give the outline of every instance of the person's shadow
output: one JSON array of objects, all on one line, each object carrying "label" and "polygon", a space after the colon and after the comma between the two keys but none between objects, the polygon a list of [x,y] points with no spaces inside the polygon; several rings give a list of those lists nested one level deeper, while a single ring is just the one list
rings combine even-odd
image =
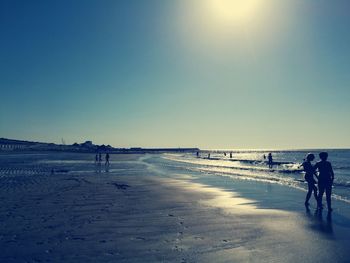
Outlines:
[{"label": "person's shadow", "polygon": [[312,229],[322,233],[330,237],[333,237],[333,229],[332,216],[332,212],[327,212],[327,215],[325,219],[324,217],[323,210],[320,210],[316,209],[313,215],[311,212],[309,208],[306,208],[306,213],[311,220],[311,227]]}]

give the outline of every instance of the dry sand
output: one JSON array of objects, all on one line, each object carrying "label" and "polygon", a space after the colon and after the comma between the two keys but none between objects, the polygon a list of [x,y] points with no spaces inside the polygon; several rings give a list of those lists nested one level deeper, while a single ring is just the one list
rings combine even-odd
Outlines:
[{"label": "dry sand", "polygon": [[0,195],[1,200],[0,217],[0,262],[349,262],[347,248],[348,236],[338,237],[334,234],[342,229],[334,230],[332,224],[324,218],[317,220],[313,215],[305,216],[292,212],[268,209],[260,209],[254,205],[254,200],[247,200],[233,193],[191,182],[190,178],[169,179],[150,176],[150,171],[145,172],[141,169],[135,169],[132,174],[121,171],[112,175],[108,173],[88,173],[41,175],[27,181],[13,177],[13,183],[2,184]]}]

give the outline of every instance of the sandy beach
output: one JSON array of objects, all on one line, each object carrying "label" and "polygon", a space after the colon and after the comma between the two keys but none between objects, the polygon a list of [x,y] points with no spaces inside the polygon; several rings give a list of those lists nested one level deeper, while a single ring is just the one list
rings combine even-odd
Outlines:
[{"label": "sandy beach", "polygon": [[[82,161],[81,156],[70,162],[55,161],[55,157],[39,156],[31,158],[36,160],[37,166],[24,166],[24,161],[16,163],[16,157],[1,155],[0,194],[1,201],[0,214],[0,262],[350,262],[350,253],[347,248],[350,237],[349,232],[349,220],[346,215],[337,212],[330,216],[325,210],[321,216],[312,210],[307,214],[302,206],[299,211],[262,206],[256,201],[234,191],[229,191],[194,181],[192,175],[170,173],[165,176],[152,166],[143,161],[144,157],[136,155],[114,155],[109,169],[96,167],[85,155]],[[46,172],[55,164],[57,169],[57,163],[68,170],[58,170],[53,174]],[[299,196],[291,190],[286,196]],[[276,200],[285,198],[280,195]],[[300,193],[300,199],[305,193]]]}]

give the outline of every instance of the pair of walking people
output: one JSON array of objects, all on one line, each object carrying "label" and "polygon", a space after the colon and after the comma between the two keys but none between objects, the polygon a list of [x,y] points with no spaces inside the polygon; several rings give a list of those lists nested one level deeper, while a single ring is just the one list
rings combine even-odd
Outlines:
[{"label": "pair of walking people", "polygon": [[[99,153],[95,155],[95,164],[101,164],[102,160],[102,155],[103,154]],[[105,160],[105,164],[106,166],[110,164],[110,162],[109,161],[110,157],[109,153],[106,153]]]},{"label": "pair of walking people", "polygon": [[[307,208],[309,205],[309,201],[313,191],[314,195],[317,202],[317,209],[323,209],[322,202],[324,193],[326,193],[326,199],[327,203],[328,211],[332,211],[331,202],[331,198],[332,186],[334,178],[334,174],[333,169],[331,163],[327,160],[328,156],[328,152],[320,152],[319,156],[321,160],[314,165],[311,163],[315,158],[314,154],[310,153],[307,156],[305,161],[302,165],[304,169],[305,173],[305,179],[308,184],[308,191],[306,196],[305,205]],[[317,183],[316,181],[314,177],[318,178],[317,179]],[[316,183],[318,184],[318,188],[317,190]]]}]

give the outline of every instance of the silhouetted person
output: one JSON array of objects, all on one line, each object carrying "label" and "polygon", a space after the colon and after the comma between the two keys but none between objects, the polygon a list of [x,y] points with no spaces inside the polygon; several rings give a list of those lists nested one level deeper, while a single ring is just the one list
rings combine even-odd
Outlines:
[{"label": "silhouetted person", "polygon": [[199,158],[199,151],[196,152],[196,157]]},{"label": "silhouetted person", "polygon": [[102,161],[102,155],[103,154],[99,153],[98,158],[98,162],[101,163]]},{"label": "silhouetted person", "polygon": [[226,152],[224,152],[224,156],[226,157]]},{"label": "silhouetted person", "polygon": [[208,159],[210,159],[210,153],[208,153]]},{"label": "silhouetted person", "polygon": [[98,154],[96,154],[95,157],[95,164],[99,163],[98,162]]},{"label": "silhouetted person", "polygon": [[317,177],[315,173],[315,169],[311,163],[315,158],[314,154],[310,153],[308,155],[307,153],[306,159],[303,163],[302,165],[304,169],[305,173],[305,180],[308,184],[308,190],[305,201],[305,206],[307,207],[309,206],[309,202],[312,192],[314,193],[314,197],[318,203],[317,189],[316,185],[315,187],[316,182],[314,178],[314,174]]},{"label": "silhouetted person", "polygon": [[326,196],[328,211],[332,211],[331,204],[331,198],[332,186],[334,179],[334,174],[331,163],[327,161],[328,156],[328,152],[321,152],[319,155],[321,161],[317,162],[315,166],[314,165],[315,171],[319,171],[318,182],[319,191],[318,200],[318,208],[322,210],[322,201],[324,192],[326,192]]},{"label": "silhouetted person", "polygon": [[106,166],[110,164],[109,161],[109,157],[110,159],[109,153],[106,153],[105,160],[106,160],[105,163]]},{"label": "silhouetted person", "polygon": [[264,153],[263,158],[265,161],[266,159],[266,155]]},{"label": "silhouetted person", "polygon": [[269,153],[268,156],[268,165],[270,169],[273,167],[273,158],[271,153]]},{"label": "silhouetted person", "polygon": [[232,152],[230,152],[230,159],[232,159]]}]

